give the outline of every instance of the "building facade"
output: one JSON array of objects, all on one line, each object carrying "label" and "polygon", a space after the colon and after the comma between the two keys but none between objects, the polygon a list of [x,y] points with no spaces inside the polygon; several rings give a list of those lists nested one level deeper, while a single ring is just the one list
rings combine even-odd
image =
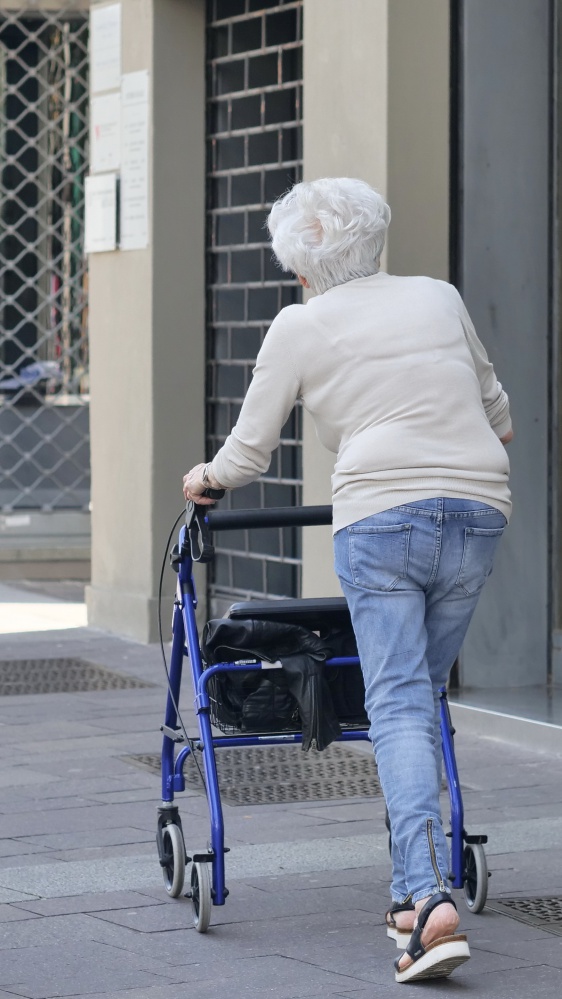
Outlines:
[{"label": "building facade", "polygon": [[[559,545],[558,432],[557,61],[558,5],[548,0],[423,0],[287,0],[121,0],[122,72],[150,71],[150,240],[144,249],[90,255],[90,355],[92,458],[92,582],[87,594],[91,624],[146,641],[155,639],[158,577],[168,530],[181,508],[181,475],[195,462],[211,456],[236,418],[257,349],[275,312],[300,294],[294,283],[272,265],[263,228],[267,208],[295,179],[334,175],[362,176],[386,195],[393,212],[384,267],[397,274],[423,273],[457,283],[512,401],[516,437],[510,449],[513,471],[514,517],[462,656],[458,677],[463,688],[546,688],[561,680],[558,652],[561,621],[557,554]],[[300,538],[277,530],[260,538],[250,532],[222,541],[211,578],[199,582],[216,614],[235,597],[337,594],[329,531],[313,529]],[[332,457],[322,451],[306,418],[295,411],[264,481],[228,498],[239,506],[329,502]]]}]

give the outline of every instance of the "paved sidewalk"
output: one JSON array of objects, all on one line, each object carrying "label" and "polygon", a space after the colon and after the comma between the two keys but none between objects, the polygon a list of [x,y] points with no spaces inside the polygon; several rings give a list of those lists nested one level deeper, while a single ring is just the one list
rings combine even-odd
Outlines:
[{"label": "paved sidewalk", "polygon": [[[89,693],[61,693],[0,698],[0,997],[102,996],[106,999],[281,999],[345,997],[355,999],[404,995],[407,986],[394,985],[392,963],[397,951],[384,932],[388,869],[382,802],[376,799],[249,807],[225,806],[230,896],[224,908],[214,908],[211,931],[204,937],[192,930],[190,902],[169,900],[163,887],[155,849],[156,808],[159,800],[159,778],[124,761],[127,754],[158,753],[165,692],[158,650],[72,626],[64,630],[0,636],[0,660],[77,656],[155,685],[142,688]],[[490,897],[562,895],[562,759],[459,732],[457,750],[469,830],[489,833]],[[468,932],[473,958],[446,982],[421,985],[424,996],[459,995],[508,999],[562,996],[562,938],[489,909],[477,917],[469,914],[459,893],[462,927]],[[205,799],[192,791],[179,797],[188,849],[206,846],[208,825]],[[184,689],[185,716],[192,723],[191,690]]]}]

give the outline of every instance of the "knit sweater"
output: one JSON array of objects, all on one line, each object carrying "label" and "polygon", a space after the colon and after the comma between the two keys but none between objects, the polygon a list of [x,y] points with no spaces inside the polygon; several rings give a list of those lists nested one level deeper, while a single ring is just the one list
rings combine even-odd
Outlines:
[{"label": "knit sweater", "polygon": [[336,286],[303,304],[284,308],[271,325],[258,356],[252,380],[235,427],[212,462],[212,475],[227,488],[239,487],[258,478],[268,468],[282,428],[298,398],[312,417],[321,443],[336,455],[332,484],[334,532],[390,507],[436,497],[448,497],[479,501],[499,509],[508,519],[511,507],[508,483],[509,461],[500,439],[511,429],[509,403],[455,287],[427,277],[399,277],[382,272]]}]

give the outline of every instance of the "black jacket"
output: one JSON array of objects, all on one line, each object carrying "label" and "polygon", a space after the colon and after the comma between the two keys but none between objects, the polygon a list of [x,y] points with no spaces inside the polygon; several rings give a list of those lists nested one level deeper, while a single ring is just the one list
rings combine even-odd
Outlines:
[{"label": "black jacket", "polygon": [[347,724],[367,725],[363,707],[364,691],[359,667],[325,667],[325,659],[335,655],[356,655],[355,640],[349,630],[333,630],[322,637],[302,626],[260,619],[223,618],[206,623],[202,639],[202,655],[206,664],[238,661],[248,658],[281,663],[281,667],[259,671],[226,672],[216,675],[212,688],[215,719],[220,726],[258,732],[303,731],[302,747],[305,752],[314,745],[319,751],[325,748],[341,734],[340,719]]}]

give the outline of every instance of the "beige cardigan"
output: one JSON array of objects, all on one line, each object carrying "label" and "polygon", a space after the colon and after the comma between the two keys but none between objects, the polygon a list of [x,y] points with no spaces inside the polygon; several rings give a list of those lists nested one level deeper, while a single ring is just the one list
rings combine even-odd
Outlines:
[{"label": "beige cardigan", "polygon": [[508,519],[511,507],[508,483],[509,461],[500,439],[511,429],[509,403],[455,287],[427,277],[401,277],[380,273],[335,287],[305,304],[284,308],[271,325],[259,355],[238,422],[212,462],[212,474],[228,489],[249,483],[268,469],[272,451],[277,447],[281,430],[298,398],[313,417],[320,441],[336,455],[332,484],[335,531],[390,507],[439,496],[476,500],[498,508]]}]

